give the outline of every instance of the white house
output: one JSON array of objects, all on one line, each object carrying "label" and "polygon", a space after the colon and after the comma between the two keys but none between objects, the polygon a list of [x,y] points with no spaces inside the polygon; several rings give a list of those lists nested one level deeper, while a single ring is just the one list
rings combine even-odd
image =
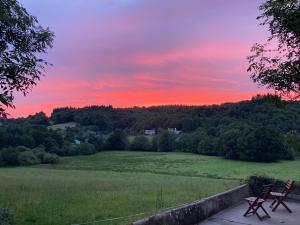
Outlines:
[{"label": "white house", "polygon": [[177,128],[168,128],[168,131],[171,132],[172,132],[176,134],[179,134],[183,131],[177,130]]},{"label": "white house", "polygon": [[150,130],[144,130],[144,134],[147,135],[155,135],[156,133],[157,132],[153,129],[148,129]]}]

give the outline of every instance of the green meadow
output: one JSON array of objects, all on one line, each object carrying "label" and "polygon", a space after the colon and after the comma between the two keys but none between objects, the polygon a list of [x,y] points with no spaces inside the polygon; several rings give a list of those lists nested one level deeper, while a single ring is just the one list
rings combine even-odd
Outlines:
[{"label": "green meadow", "polygon": [[[102,221],[94,224],[109,224],[113,225],[122,224],[159,212],[171,207],[176,207],[232,188],[243,182],[248,176],[256,174],[265,175],[281,179],[293,178],[300,181],[300,160],[284,161],[277,163],[255,163],[225,160],[219,157],[213,157],[181,153],[156,153],[134,152],[103,152],[88,156],[64,157],[59,164],[29,167],[0,168],[0,207],[7,207],[13,210],[15,225],[68,225],[85,223],[91,221]],[[131,217],[105,221],[106,219],[124,217],[129,215],[136,215]]]}]

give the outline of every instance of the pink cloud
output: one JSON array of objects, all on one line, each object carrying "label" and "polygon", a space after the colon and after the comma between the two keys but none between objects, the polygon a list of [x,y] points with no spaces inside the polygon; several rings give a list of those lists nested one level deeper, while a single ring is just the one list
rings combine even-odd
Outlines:
[{"label": "pink cloud", "polygon": [[226,2],[221,0],[201,1],[196,0],[186,1],[179,0],[111,1],[103,1],[93,0],[87,1],[75,0],[71,2],[63,1],[44,0],[42,5],[39,1],[24,1],[24,5],[44,23],[54,29],[56,36],[54,48],[48,54],[47,59],[55,65],[47,69],[46,75],[27,97],[17,94],[15,103],[17,108],[13,110],[9,110],[12,116],[25,116],[42,110],[49,114],[53,108],[65,106],[74,106],[78,107],[97,104],[108,104],[120,107],[139,105],[174,104],[191,104],[196,105],[209,104],[248,99],[260,90],[250,80],[246,71],[247,65],[246,58],[253,43],[265,37],[265,33],[258,29],[256,21],[258,1],[247,1],[233,0]]}]

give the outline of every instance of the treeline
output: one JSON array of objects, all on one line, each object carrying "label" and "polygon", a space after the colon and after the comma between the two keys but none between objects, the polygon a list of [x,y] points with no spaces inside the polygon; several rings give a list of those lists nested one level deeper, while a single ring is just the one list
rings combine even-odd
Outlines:
[{"label": "treeline", "polygon": [[166,130],[160,130],[157,135],[150,137],[139,135],[129,140],[124,132],[120,130],[115,131],[106,139],[104,147],[105,150],[121,150],[144,151],[151,151],[166,152],[179,151],[214,156],[222,156],[228,159],[248,161],[265,162],[275,162],[279,160],[290,160],[300,153],[300,135],[294,131],[283,135],[271,128],[261,126],[259,127],[253,127],[236,124],[230,128],[225,130],[220,129],[211,129],[207,131],[200,128],[191,133],[184,133],[177,135]]},{"label": "treeline", "polygon": [[64,140],[62,135],[54,131],[47,129],[47,125],[35,125],[27,123],[18,124],[0,125],[0,165],[14,166],[19,165],[30,165],[42,163],[57,163],[59,159],[57,155],[58,149],[62,147]]},{"label": "treeline", "polygon": [[127,133],[138,134],[142,134],[145,129],[158,129],[176,128],[185,132],[191,132],[196,130],[200,127],[207,130],[213,127],[224,126],[234,123],[242,123],[254,126],[269,126],[282,132],[287,132],[292,130],[296,130],[300,131],[300,102],[286,102],[282,101],[277,97],[269,95],[265,96],[256,96],[250,101],[244,101],[237,103],[228,103],[220,105],[204,106],[162,106],[148,107],[120,108],[114,108],[110,106],[93,106],[82,108],[63,108],[55,109],[51,115],[50,119],[54,124],[70,122],[75,122],[84,126],[94,126],[102,132],[109,133],[117,129],[126,130]]},{"label": "treeline", "polygon": [[[25,118],[0,120],[0,165],[14,166],[19,165],[29,165],[41,163],[58,163],[58,156],[69,156],[93,154],[100,151],[113,150],[156,151],[180,151],[200,154],[222,156],[229,159],[253,161],[277,161],[283,159],[293,159],[300,151],[300,102],[286,102],[275,96],[255,96],[251,101],[210,106],[163,106],[144,108],[115,108],[103,106],[93,106],[79,109],[73,108],[67,108],[55,109],[49,119],[43,112]],[[64,123],[75,122],[77,126],[59,130],[53,130],[50,125]],[[155,129],[158,133],[153,136],[144,136],[144,129]],[[175,127],[183,132],[179,135],[165,130],[170,127]]]}]

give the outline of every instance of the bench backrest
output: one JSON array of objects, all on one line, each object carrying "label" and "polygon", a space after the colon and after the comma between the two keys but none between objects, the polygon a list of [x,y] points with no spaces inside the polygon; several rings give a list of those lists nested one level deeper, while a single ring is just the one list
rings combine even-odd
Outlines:
[{"label": "bench backrest", "polygon": [[294,181],[290,179],[289,179],[285,185],[283,192],[282,190],[283,195],[284,193],[286,197],[293,188],[294,188],[295,182],[296,181]]}]

